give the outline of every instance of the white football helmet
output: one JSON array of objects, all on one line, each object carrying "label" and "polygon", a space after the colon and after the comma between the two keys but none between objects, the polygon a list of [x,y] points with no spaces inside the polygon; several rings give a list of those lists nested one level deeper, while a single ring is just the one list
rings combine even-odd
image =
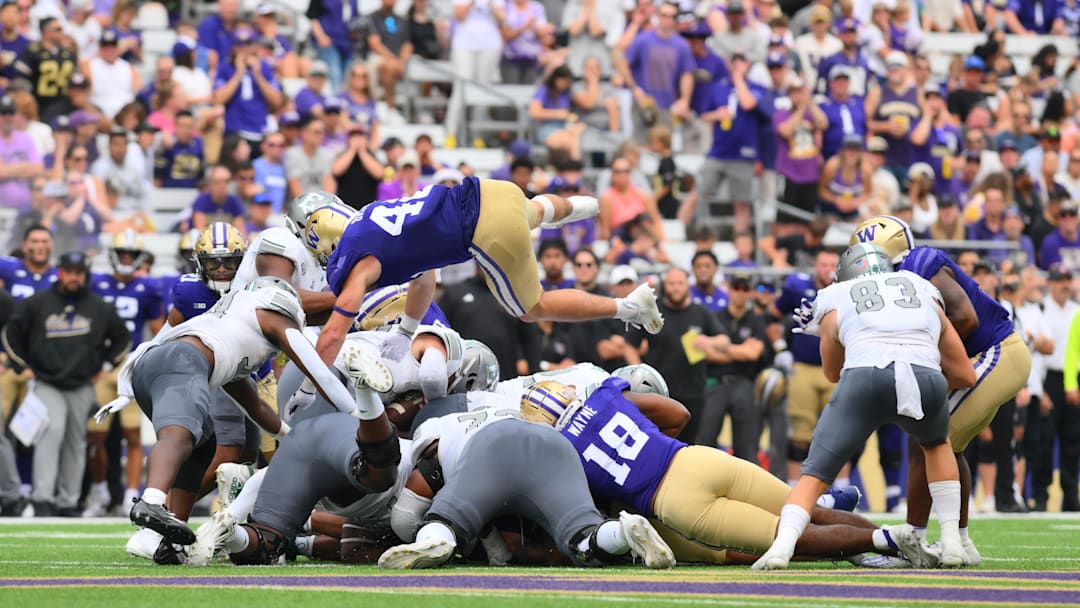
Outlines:
[{"label": "white football helmet", "polygon": [[498,359],[488,346],[477,340],[464,340],[464,353],[462,365],[457,377],[449,388],[449,393],[469,391],[494,391],[499,381],[500,373]]},{"label": "white football helmet", "polygon": [[612,376],[618,377],[630,383],[630,391],[637,393],[650,393],[670,397],[668,385],[660,372],[650,365],[642,363],[618,368],[612,372]]}]

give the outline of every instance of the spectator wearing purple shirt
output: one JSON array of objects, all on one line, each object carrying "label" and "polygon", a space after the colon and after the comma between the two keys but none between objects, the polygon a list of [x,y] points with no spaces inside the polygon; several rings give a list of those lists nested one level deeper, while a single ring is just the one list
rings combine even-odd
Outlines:
[{"label": "spectator wearing purple shirt", "polygon": [[198,28],[198,48],[206,52],[209,59],[210,71],[216,70],[223,64],[227,63],[231,53],[234,31],[237,26],[237,19],[239,11],[239,0],[219,0],[217,13],[209,15],[203,19]]},{"label": "spectator wearing purple shirt", "polygon": [[713,312],[717,312],[726,308],[729,302],[729,297],[727,292],[717,284],[716,276],[719,266],[719,261],[713,252],[709,250],[702,250],[695,253],[691,261],[691,267],[695,282],[690,287],[690,294],[693,301],[698,304]]},{"label": "spectator wearing purple shirt", "polygon": [[509,181],[511,177],[511,164],[518,159],[528,159],[531,154],[531,144],[523,140],[516,140],[508,147],[508,154],[509,158],[506,164],[491,171],[490,178],[498,180]]},{"label": "spectator wearing purple shirt", "polygon": [[996,187],[988,187],[982,192],[983,204],[983,216],[977,221],[968,225],[968,240],[982,240],[991,241],[1004,240],[1004,232],[1003,225],[1006,206],[1005,193]]},{"label": "spectator wearing purple shirt", "polygon": [[772,111],[768,103],[762,103],[765,93],[761,88],[747,81],[746,76],[749,66],[747,58],[736,53],[730,60],[731,80],[715,83],[712,89],[708,112],[699,117],[713,126],[712,145],[706,156],[697,184],[696,223],[701,226],[709,218],[711,201],[724,180],[730,180],[730,193],[735,206],[735,231],[749,231],[751,220],[751,205],[755,176],[755,163],[758,159],[757,141],[760,124],[769,120]]},{"label": "spectator wearing purple shirt", "polygon": [[293,100],[296,110],[302,118],[309,116],[322,116],[324,109],[323,105],[325,100],[323,93],[326,86],[328,74],[328,67],[326,63],[320,60],[316,60],[311,63],[308,74],[306,86],[298,91]]},{"label": "spectator wearing purple shirt", "polygon": [[323,120],[326,131],[324,137],[323,146],[332,150],[337,154],[346,147],[348,138],[347,122],[343,114],[344,103],[340,99],[333,97],[329,97],[324,102],[324,109]]},{"label": "spectator wearing purple shirt", "polygon": [[694,86],[689,107],[697,114],[701,114],[712,108],[707,108],[712,83],[729,78],[729,71],[725,61],[708,47],[706,40],[713,34],[707,23],[699,21],[693,27],[681,33],[689,44],[695,65],[693,73]]},{"label": "spectator wearing purple shirt", "polygon": [[865,96],[867,89],[867,82],[870,71],[867,57],[860,47],[857,33],[859,24],[856,19],[849,17],[838,21],[836,25],[837,37],[843,45],[843,49],[839,52],[824,58],[817,67],[818,78],[814,86],[815,93],[823,94],[828,91],[828,80],[832,77],[832,69],[836,66],[846,66],[850,81],[850,90],[853,95],[859,97]]},{"label": "spectator wearing purple shirt", "polygon": [[694,86],[693,70],[697,67],[689,44],[678,33],[676,19],[680,11],[676,4],[664,3],[657,11],[658,22],[654,28],[639,33],[616,62],[616,66],[631,90],[635,101],[634,131],[642,141],[647,129],[659,121],[671,126],[671,115],[684,119],[688,118]]},{"label": "spectator wearing purple shirt", "polygon": [[1067,200],[1062,202],[1057,215],[1058,221],[1057,228],[1043,239],[1040,249],[1039,267],[1045,270],[1059,263],[1073,272],[1080,271],[1080,212],[1075,201]]},{"label": "spectator wearing purple shirt", "polygon": [[5,207],[14,208],[21,214],[31,211],[31,183],[34,178],[45,173],[40,154],[31,136],[25,131],[16,129],[15,104],[9,96],[5,96],[0,99],[0,199]]},{"label": "spectator wearing purple shirt", "polygon": [[19,77],[14,64],[25,48],[30,45],[30,40],[21,34],[18,29],[19,16],[17,2],[7,1],[0,5],[0,90],[6,90],[12,79]]},{"label": "spectator wearing purple shirt", "polygon": [[259,33],[260,40],[268,44],[272,61],[279,76],[283,78],[290,78],[297,77],[300,73],[299,60],[290,39],[278,31],[277,18],[278,7],[272,2],[261,2],[255,10],[255,26]]},{"label": "spectator wearing purple shirt", "polygon": [[912,131],[913,162],[924,162],[930,165],[935,174],[933,194],[943,194],[949,192],[954,171],[953,167],[954,159],[960,154],[961,140],[962,136],[959,129],[951,123],[945,100],[942,95],[941,86],[929,80],[924,87],[924,100],[922,106],[922,115]]},{"label": "spectator wearing purple shirt", "polygon": [[819,150],[823,131],[829,120],[813,100],[811,89],[799,78],[794,78],[788,85],[788,103],[778,105],[772,116],[772,121],[777,137],[776,171],[786,179],[782,199],[785,203],[811,213],[816,210],[818,201],[818,180],[821,173],[822,160]]},{"label": "spectator wearing purple shirt", "polygon": [[[1003,228],[1004,240],[1019,243],[1019,252],[1023,253],[1025,257],[1022,265],[1035,265],[1037,259],[1033,243],[1030,237],[1024,233],[1025,221],[1022,212],[1016,207],[1011,207],[1006,210]],[[997,263],[1007,258],[1014,253],[1010,250],[991,250],[987,255],[993,261]]]},{"label": "spectator wearing purple shirt", "polygon": [[284,98],[271,66],[255,57],[254,32],[248,27],[237,27],[232,54],[232,62],[219,65],[213,96],[214,103],[225,105],[225,134],[235,133],[247,140],[254,150],[258,150],[266,129],[268,116],[283,105]]},{"label": "spectator wearing purple shirt", "polygon": [[360,14],[357,0],[311,0],[305,14],[311,21],[312,38],[314,42],[317,56],[327,64],[332,88],[335,92],[340,90],[344,79],[345,67],[351,57],[352,43],[349,34],[349,24]]},{"label": "spectator wearing purple shirt", "polygon": [[394,175],[394,179],[380,183],[377,192],[377,200],[381,201],[408,197],[412,196],[425,187],[420,181],[420,162],[417,153],[413,150],[406,150],[398,160],[397,169]]},{"label": "spectator wearing purple shirt", "polygon": [[512,0],[506,3],[505,18],[501,26],[505,42],[500,67],[503,84],[530,84],[535,83],[539,67],[538,58],[543,48],[538,34],[548,22],[543,4],[534,0]]},{"label": "spectator wearing purple shirt", "polygon": [[126,61],[135,63],[142,61],[143,54],[141,33],[133,27],[138,13],[138,4],[131,0],[121,0],[115,4],[112,14],[112,25],[105,30],[114,32],[118,40],[118,45],[122,58]]},{"label": "spectator wearing purple shirt", "polygon": [[829,82],[827,99],[819,106],[829,122],[823,133],[821,146],[822,156],[826,161],[838,153],[846,136],[852,134],[865,138],[867,131],[864,98],[851,93],[852,70],[848,65],[832,65],[827,74]]},{"label": "spectator wearing purple shirt", "polygon": [[209,171],[206,190],[195,199],[192,206],[192,228],[200,231],[213,222],[223,221],[234,225],[242,234],[246,234],[245,210],[242,202],[237,196],[229,192],[231,173],[227,167],[219,165],[214,167]]},{"label": "spectator wearing purple shirt", "polygon": [[1004,20],[1007,29],[1010,33],[1024,35],[1052,34],[1061,36],[1065,35],[1065,24],[1060,14],[1059,5],[1059,0],[1009,0],[1004,12]]}]

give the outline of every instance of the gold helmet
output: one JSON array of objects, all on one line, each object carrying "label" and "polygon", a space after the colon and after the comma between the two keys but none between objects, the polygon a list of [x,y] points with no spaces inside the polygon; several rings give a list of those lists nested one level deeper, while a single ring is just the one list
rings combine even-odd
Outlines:
[{"label": "gold helmet", "polygon": [[204,229],[195,245],[195,265],[198,273],[206,285],[216,292],[222,295],[228,292],[246,250],[246,243],[238,229],[226,222],[215,222]]},{"label": "gold helmet", "polygon": [[898,264],[915,245],[915,240],[909,225],[904,221],[894,216],[882,215],[872,217],[859,224],[853,232],[849,241],[849,245],[854,245],[860,243],[872,243],[885,251],[894,264]]},{"label": "gold helmet", "polygon": [[192,228],[183,233],[179,241],[176,261],[177,271],[181,274],[188,274],[196,272],[194,253],[195,247],[201,235],[199,230]]},{"label": "gold helmet", "polygon": [[367,293],[359,309],[359,313],[354,324],[360,330],[370,331],[397,322],[405,312],[405,306],[408,290],[407,285],[391,285],[376,289]]},{"label": "gold helmet", "polygon": [[338,246],[347,225],[356,213],[353,209],[344,205],[332,204],[316,210],[308,217],[303,238],[305,244],[323,266],[326,266],[330,256]]},{"label": "gold helmet", "polygon": [[580,402],[573,388],[553,380],[544,380],[530,386],[521,399],[521,406],[522,417],[528,421],[547,425],[558,428],[559,421],[570,418],[565,414],[576,410]]},{"label": "gold helmet", "polygon": [[[122,276],[133,276],[147,259],[147,253],[140,235],[131,228],[118,232],[113,236],[109,250],[109,258],[115,273]],[[121,258],[125,254],[131,254],[131,261],[126,261]]]},{"label": "gold helmet", "polygon": [[763,369],[756,377],[754,392],[758,407],[771,410],[779,405],[787,394],[787,378],[782,371],[774,367]]}]

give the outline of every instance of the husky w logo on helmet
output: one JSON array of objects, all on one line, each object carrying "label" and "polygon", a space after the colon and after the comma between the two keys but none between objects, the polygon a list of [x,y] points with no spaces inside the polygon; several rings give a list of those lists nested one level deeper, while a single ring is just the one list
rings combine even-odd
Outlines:
[{"label": "husky w logo on helmet", "polygon": [[861,230],[857,230],[856,234],[858,241],[864,243],[873,242],[876,233],[877,225],[875,224],[867,227]]}]

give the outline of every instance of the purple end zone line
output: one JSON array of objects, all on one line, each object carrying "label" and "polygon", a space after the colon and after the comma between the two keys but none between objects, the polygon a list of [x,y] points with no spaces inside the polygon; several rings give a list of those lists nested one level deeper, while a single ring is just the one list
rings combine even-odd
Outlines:
[{"label": "purple end zone line", "polygon": [[906,570],[885,570],[859,569],[861,570],[843,571],[844,576],[851,574],[881,576],[879,575],[906,576],[916,575],[921,576],[935,576],[951,578],[966,578],[970,577],[979,578],[1024,579],[1036,580],[1080,582],[1080,571],[1074,572],[1043,572],[1021,571],[989,571],[967,570],[922,570],[918,571]]},{"label": "purple end zone line", "polygon": [[993,602],[1015,604],[1080,604],[1080,591],[1028,589],[1006,589],[967,587],[869,587],[857,589],[811,583],[785,582],[777,576],[773,581],[721,583],[646,581],[572,580],[550,577],[388,575],[355,576],[335,576],[267,577],[262,576],[240,577],[215,576],[211,577],[141,577],[38,579],[11,579],[0,581],[0,587],[51,588],[70,586],[209,586],[344,587],[406,590],[410,588],[459,590],[524,591],[643,594],[653,593],[696,596],[737,595],[812,598],[872,599],[952,602]]}]

